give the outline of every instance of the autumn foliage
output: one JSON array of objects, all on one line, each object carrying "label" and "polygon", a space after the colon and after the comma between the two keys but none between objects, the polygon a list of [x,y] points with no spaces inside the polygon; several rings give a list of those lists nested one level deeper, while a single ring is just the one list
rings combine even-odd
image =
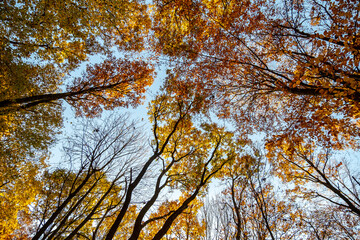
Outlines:
[{"label": "autumn foliage", "polygon": [[167,3],[158,1],[156,18],[154,29],[158,40],[157,45],[161,52],[169,56],[177,67],[173,68],[168,80],[170,88],[186,85],[196,89],[196,94],[212,102],[209,106],[217,105],[217,113],[221,117],[234,119],[241,130],[251,134],[255,131],[266,132],[269,141],[274,142],[290,137],[292,142],[300,142],[304,135],[316,140],[324,146],[336,148],[355,146],[358,130],[357,122],[359,103],[358,95],[359,63],[358,21],[359,17],[357,13],[359,5],[356,1],[285,1],[281,3],[272,1],[174,1]]},{"label": "autumn foliage", "polygon": [[[360,3],[355,0],[171,0],[143,1],[139,0],[11,1],[0,2],[0,239],[154,239],[358,239],[360,235],[360,175],[358,159],[360,131]],[[60,168],[53,165],[49,148],[61,131],[64,106],[71,106],[73,116],[85,119],[77,123],[64,148],[66,154]],[[165,81],[148,105],[148,121],[143,128],[118,111],[110,117],[109,113],[122,108],[132,109],[145,102],[146,92],[154,81]],[[107,119],[99,120],[105,111]]]}]

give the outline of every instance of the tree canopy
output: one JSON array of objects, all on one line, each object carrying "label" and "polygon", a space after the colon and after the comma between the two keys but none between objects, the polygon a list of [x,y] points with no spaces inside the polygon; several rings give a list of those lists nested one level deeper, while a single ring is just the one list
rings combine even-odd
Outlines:
[{"label": "tree canopy", "polygon": [[186,94],[189,87],[196,88],[195,93],[212,103],[205,106],[217,105],[217,114],[221,117],[232,118],[243,132],[265,131],[274,145],[277,141],[300,142],[305,135],[312,139],[316,139],[318,143],[331,148],[357,147],[358,129],[357,125],[359,106],[358,92],[359,68],[359,31],[358,27],[359,17],[359,5],[357,1],[261,1],[250,1],[175,1],[167,2],[157,1],[157,11],[154,27],[157,40],[156,45],[160,52],[174,59],[175,66],[168,78],[169,88],[178,88],[179,94]]},{"label": "tree canopy", "polygon": [[[358,166],[360,122],[360,2],[353,0],[200,0],[144,1],[140,0],[26,1],[9,1],[0,2],[0,239],[200,239],[358,239],[360,235],[360,170]],[[69,105],[73,114],[84,121],[74,121],[74,130],[64,146],[65,155],[59,168],[53,165],[50,147],[62,131],[64,110]],[[164,76],[163,84],[148,102],[148,120],[143,126],[115,109],[126,108],[133,109],[144,102],[148,87]],[[107,119],[101,119],[103,111]]]}]

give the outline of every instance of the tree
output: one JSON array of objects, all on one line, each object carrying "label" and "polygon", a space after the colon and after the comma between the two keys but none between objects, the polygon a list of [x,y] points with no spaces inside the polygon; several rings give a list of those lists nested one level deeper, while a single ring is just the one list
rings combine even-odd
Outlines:
[{"label": "tree", "polygon": [[[207,239],[327,239],[357,239],[359,235],[359,217],[343,204],[339,204],[340,198],[330,194],[322,188],[309,184],[304,175],[294,172],[292,177],[300,181],[304,181],[308,183],[300,187],[297,183],[290,186],[279,181],[278,177],[289,178],[288,174],[283,170],[281,174],[276,164],[272,165],[267,164],[265,158],[256,150],[247,152],[233,164],[225,166],[222,170],[222,176],[220,185],[225,186],[223,192],[215,199],[206,204],[202,215],[208,230]],[[315,175],[315,171],[308,170],[308,177]],[[330,182],[335,186],[340,186],[331,178]],[[342,192],[351,190],[344,187]],[[356,193],[346,195],[354,197]],[[295,163],[287,162],[287,166]]]},{"label": "tree", "polygon": [[[98,1],[94,0],[73,2],[69,1],[54,1],[50,3],[41,1],[11,1],[4,2],[1,6],[0,21],[0,68],[1,72],[0,79],[0,137],[2,141],[6,141],[12,152],[21,150],[14,147],[18,144],[23,145],[23,151],[29,153],[32,149],[40,150],[49,145],[55,134],[54,130],[61,126],[62,112],[58,99],[69,99],[71,96],[84,103],[85,99],[89,101],[99,101],[100,97],[104,98],[99,105],[103,104],[108,108],[126,104],[119,104],[120,100],[114,102],[114,97],[122,97],[126,94],[132,105],[137,101],[128,88],[136,85],[137,89],[131,88],[137,94],[143,93],[140,86],[145,87],[151,83],[140,79],[141,84],[126,84],[127,91],[123,83],[119,85],[119,79],[96,79],[99,75],[76,80],[79,85],[68,84],[68,93],[62,93],[63,84],[67,75],[94,54],[109,55],[112,47],[116,46],[118,50],[129,51],[139,51],[144,49],[144,39],[149,27],[149,18],[146,5],[140,1]],[[132,69],[143,66],[145,76],[148,68],[143,62],[127,60],[123,61],[119,60],[114,63],[112,74],[116,71],[123,71],[127,73],[127,69],[117,69],[123,67]],[[108,65],[116,59],[112,58],[104,62],[103,66]],[[92,72],[100,71],[101,65],[96,65]],[[89,81],[89,85],[85,87],[85,80]],[[105,102],[105,98],[113,103]],[[32,143],[30,139],[38,139]],[[18,135],[28,136],[22,138]],[[113,87],[114,92],[109,91]]]},{"label": "tree", "polygon": [[[203,203],[198,199],[194,199],[188,206],[180,215],[176,218],[171,227],[168,231],[164,236],[165,239],[203,239],[205,231],[205,224],[198,217],[199,210]],[[159,221],[154,221],[149,224],[145,230],[145,233],[141,237],[141,239],[152,239],[153,237],[159,229],[159,225],[164,223],[167,216],[176,210],[179,206],[185,200],[187,196],[182,195],[176,200],[168,201],[164,201],[158,208],[156,212],[150,215],[150,219],[156,219]]]},{"label": "tree", "polygon": [[[178,219],[202,191],[208,183],[218,172],[225,164],[229,163],[239,150],[236,143],[236,139],[231,132],[228,132],[214,124],[208,124],[198,127],[192,123],[192,114],[201,101],[198,99],[187,99],[187,101],[173,101],[173,97],[171,92],[165,92],[164,94],[158,95],[151,106],[149,112],[151,121],[153,125],[153,138],[152,145],[153,153],[144,164],[137,175],[130,178],[123,205],[111,227],[105,239],[121,238],[123,235],[117,235],[117,231],[123,221],[130,206],[134,192],[152,164],[158,163],[160,165],[158,174],[155,180],[153,193],[148,200],[144,200],[144,206],[140,207],[133,226],[133,230],[128,238],[131,239],[138,239],[147,226],[156,226],[156,230],[151,230],[147,236],[153,239],[162,239],[171,228],[172,224]],[[146,215],[153,207],[155,202],[166,187],[182,190],[184,198],[174,206],[174,202],[171,204],[173,209],[164,209],[168,212],[163,213],[161,207],[157,210],[161,211],[154,215],[147,220],[143,219]]]},{"label": "tree", "polygon": [[[18,2],[8,1],[3,4],[0,19],[2,24],[0,30],[2,36],[0,45],[2,54],[0,60],[2,73],[0,106],[2,114],[16,110],[25,109],[43,103],[49,103],[59,99],[81,97],[85,100],[84,94],[98,94],[98,99],[87,97],[88,101],[99,100],[100,95],[111,100],[118,93],[116,97],[123,97],[129,90],[124,90],[133,84],[120,84],[119,79],[129,82],[124,77],[129,69],[133,69],[141,66],[146,69],[144,62],[117,61],[113,58],[109,58],[102,66],[98,65],[94,66],[92,70],[88,69],[88,75],[82,79],[78,78],[74,81],[79,85],[68,85],[68,93],[61,93],[60,87],[66,75],[93,54],[110,54],[110,47],[117,46],[119,50],[132,50],[139,51],[143,49],[143,40],[149,26],[149,20],[146,11],[146,5],[137,1],[121,1],[101,2],[91,0],[74,3],[67,1],[57,1],[50,3],[46,3],[39,1],[23,1]],[[112,61],[114,65],[109,70],[109,75],[100,76],[102,67],[109,67]],[[134,94],[138,94],[142,91],[139,83]],[[112,107],[118,106],[120,102],[114,103]],[[108,93],[110,88],[114,88],[112,93]],[[5,121],[9,118],[2,121],[8,125],[12,124]],[[145,81],[144,87],[151,83]],[[120,71],[124,71],[121,76]]]},{"label": "tree", "polygon": [[[44,164],[37,163],[37,159],[43,159],[47,154],[48,147],[54,142],[54,138],[62,125],[62,99],[75,107],[78,115],[94,116],[99,115],[102,110],[139,104],[146,87],[152,83],[152,67],[143,61],[137,61],[128,56],[125,61],[110,57],[102,63],[87,68],[87,73],[70,83],[68,76],[70,72],[78,67],[93,55],[110,55],[115,46],[118,51],[140,51],[144,49],[144,39],[150,26],[146,3],[139,1],[103,1],[91,0],[72,2],[74,1],[16,1],[10,0],[2,3],[0,7],[0,142],[0,165],[4,166],[5,171],[0,171],[0,185],[4,204],[19,202],[12,193],[18,193],[17,187],[23,182],[28,182],[27,190],[32,191],[25,197],[31,200],[35,196],[38,185],[37,173],[41,173]],[[26,211],[26,201],[21,201],[13,210],[9,215],[16,222],[18,212]],[[26,168],[35,170],[30,174],[23,172]],[[11,222],[6,216],[1,218]]]},{"label": "tree", "polygon": [[[225,186],[220,197],[210,203],[212,206],[206,219],[213,218],[209,223],[214,236],[218,239],[294,239],[307,235],[298,227],[301,211],[295,207],[293,202],[289,201],[285,193],[277,189],[272,182],[277,182],[273,175],[272,177],[270,165],[266,164],[266,159],[261,155],[259,150],[255,149],[246,152],[230,165],[223,167],[221,182]],[[224,210],[225,214],[221,214]]]},{"label": "tree", "polygon": [[[107,1],[87,0],[78,2],[7,2],[0,6],[0,71],[0,163],[5,172],[0,174],[0,197],[6,209],[0,211],[6,222],[0,222],[0,229],[6,238],[61,239],[172,239],[176,238],[261,239],[323,239],[327,238],[356,239],[359,235],[359,176],[341,160],[330,158],[329,152],[359,147],[359,113],[360,95],[359,86],[359,2],[352,0],[303,0],[299,1],[245,0],[191,0],[155,1],[152,23],[145,3],[138,1]],[[68,158],[73,167],[44,171],[44,153],[61,125],[62,101],[74,107],[78,116],[96,117],[104,110],[139,105],[145,90],[152,82],[154,67],[145,60],[137,60],[134,54],[150,46],[173,64],[168,71],[164,89],[149,106],[152,134],[149,151],[140,157],[136,126],[121,122],[85,129],[68,148]],[[206,195],[209,184],[215,178],[226,184],[220,200],[205,218],[199,218],[203,203],[199,198]],[[109,55],[103,63],[90,65],[83,75],[71,82],[63,78],[93,54]],[[271,165],[265,168],[265,159],[245,148],[255,132],[265,134],[266,156]],[[234,122],[235,131],[230,131],[211,120],[214,112],[218,118]],[[120,60],[111,56],[114,45],[125,54]],[[169,199],[166,194],[175,191],[181,196],[177,199]],[[20,184],[24,178],[30,185],[25,189]],[[276,192],[275,184],[286,189]],[[213,223],[207,219],[215,212]]]},{"label": "tree", "polygon": [[75,237],[80,238],[89,238],[97,236],[101,224],[108,224],[112,216],[122,202],[126,183],[126,176],[131,167],[135,167],[143,153],[141,142],[141,134],[133,129],[136,125],[126,117],[118,117],[112,119],[108,119],[107,124],[99,124],[92,122],[85,122],[83,129],[78,131],[69,142],[66,150],[70,163],[74,169],[68,169],[62,168],[51,171],[46,171],[42,179],[44,185],[32,210],[35,228],[33,230],[33,239],[50,239],[59,238],[70,239]]},{"label": "tree", "polygon": [[[277,175],[285,182],[295,184],[295,193],[304,198],[318,196],[325,200],[324,206],[334,206],[339,215],[351,212],[357,216],[358,188],[357,173],[338,172],[342,166],[339,161],[331,160],[326,157],[328,151],[359,150],[359,93],[358,82],[360,74],[359,67],[359,3],[355,1],[286,1],[193,1],[157,1],[154,28],[156,39],[155,48],[173,63],[173,68],[168,72],[166,87],[178,93],[177,98],[201,98],[205,104],[198,111],[209,114],[214,113],[221,118],[228,119],[245,138],[262,132],[266,145],[268,158],[274,166]],[[321,192],[311,188],[310,182],[321,188]],[[317,222],[315,225],[325,228],[325,223]],[[346,235],[347,227],[337,233]],[[339,226],[346,226],[346,219],[340,217],[344,222]],[[318,215],[313,211],[309,211],[309,216]],[[319,212],[326,212],[323,205]],[[326,229],[315,229],[320,232]]]},{"label": "tree", "polygon": [[53,239],[66,238],[70,239],[74,237],[80,238],[83,236],[91,237],[97,226],[97,221],[94,219],[103,219],[105,223],[110,216],[111,211],[116,208],[121,201],[121,187],[117,185],[121,183],[119,175],[112,180],[107,179],[105,174],[100,172],[89,177],[86,173],[81,175],[62,169],[58,169],[50,173],[47,172],[43,178],[45,185],[43,189],[38,196],[38,200],[33,211],[34,215],[32,217],[38,222],[33,239]]},{"label": "tree", "polygon": [[216,105],[216,113],[221,117],[233,119],[244,133],[251,134],[257,131],[266,132],[268,142],[286,139],[300,142],[305,136],[316,140],[324,146],[338,149],[352,147],[357,149],[359,98],[358,80],[360,75],[359,66],[359,5],[357,1],[291,1],[285,0],[281,2],[261,0],[235,1],[190,1],[156,1],[157,10],[154,29],[157,40],[155,47],[172,60],[175,66],[167,78],[168,86],[178,90],[180,95],[186,96],[185,86],[196,89],[193,93],[206,99],[209,103],[205,107]]},{"label": "tree", "polygon": [[73,83],[67,86],[67,92],[59,93],[50,93],[10,99],[1,101],[0,108],[4,114],[17,111],[30,109],[41,104],[50,104],[61,100],[65,100],[71,105],[75,107],[78,115],[82,115],[82,111],[86,116],[93,117],[99,115],[104,107],[107,110],[121,106],[138,105],[143,96],[146,87],[152,84],[152,77],[153,69],[149,68],[145,62],[141,61],[136,61],[132,62],[127,60],[117,59],[111,57],[102,63],[88,66],[85,74],[81,77],[74,79]]},{"label": "tree", "polygon": [[302,219],[302,223],[301,227],[308,233],[309,239],[357,239],[359,235],[359,218],[351,214],[345,212],[336,208],[330,208],[330,210],[328,205],[325,209],[315,209],[307,213],[303,213]]},{"label": "tree", "polygon": [[[356,169],[351,169],[345,160],[339,160],[332,154],[330,149],[321,149],[313,141],[299,145],[291,144],[284,144],[281,146],[282,150],[269,149],[268,157],[272,160],[275,172],[284,182],[292,182],[296,184],[294,191],[296,194],[301,192],[304,198],[320,198],[326,201],[330,204],[340,208],[345,212],[350,212],[358,217],[360,216],[359,187],[359,171]],[[313,184],[317,188],[311,187]],[[316,190],[320,188],[323,190]]]},{"label": "tree", "polygon": [[[11,187],[22,183],[25,179],[29,184],[37,182],[35,173],[18,175],[24,165],[30,168],[36,168],[43,165],[35,164],[33,167],[29,157],[35,158],[39,158],[39,151],[46,151],[48,146],[52,143],[52,138],[57,132],[56,128],[61,122],[61,108],[56,103],[58,99],[65,99],[70,103],[77,108],[77,114],[92,117],[100,114],[103,108],[110,109],[120,106],[139,105],[146,87],[152,83],[152,69],[148,68],[144,62],[135,62],[116,60],[112,58],[101,64],[96,65],[92,67],[88,67],[87,72],[82,78],[76,78],[73,84],[68,87],[69,92],[63,93],[51,93],[1,101],[0,106],[6,114],[0,117],[4,120],[0,134],[1,140],[0,160],[6,170],[1,173],[1,182],[2,186],[7,185],[6,188],[2,187],[4,197],[15,203],[17,200],[11,197],[11,192],[16,193],[16,189]],[[14,220],[16,218],[16,208],[6,208],[13,209]],[[28,189],[35,189],[36,185],[32,186],[28,186]],[[26,201],[22,201],[22,206],[26,206]],[[29,195],[27,199],[33,199]]]},{"label": "tree", "polygon": [[[106,239],[161,239],[165,236],[196,236],[197,232],[189,224],[197,224],[198,230],[204,229],[197,218],[197,211],[202,204],[196,200],[198,195],[204,194],[208,184],[218,173],[224,165],[230,163],[240,149],[233,134],[214,124],[196,124],[192,122],[192,112],[196,101],[180,102],[172,102],[171,93],[164,93],[156,98],[152,104],[149,112],[153,125],[153,139],[151,143],[152,151],[142,155],[138,154],[142,144],[137,141],[138,132],[135,125],[127,123],[128,119],[120,118],[113,122],[108,120],[105,125],[92,125],[84,124],[81,131],[70,141],[67,149],[68,157],[74,168],[70,169],[59,168],[53,171],[46,171],[42,180],[44,184],[34,203],[31,213],[33,228],[28,235],[35,239],[71,239],[75,237],[81,239],[101,238]],[[162,199],[169,189],[182,191],[179,201],[169,201]],[[147,184],[145,189],[144,184],[145,179]]]}]

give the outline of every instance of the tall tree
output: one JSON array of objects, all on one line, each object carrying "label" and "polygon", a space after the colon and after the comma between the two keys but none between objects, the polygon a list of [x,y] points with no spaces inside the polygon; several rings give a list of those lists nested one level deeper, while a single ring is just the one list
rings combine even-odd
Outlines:
[{"label": "tall tree", "polygon": [[[137,141],[138,131],[136,126],[128,123],[128,119],[122,118],[114,122],[107,120],[106,124],[93,126],[84,123],[81,127],[85,130],[77,133],[66,149],[72,169],[63,168],[45,172],[43,179],[44,185],[32,206],[31,216],[35,227],[28,235],[35,239],[93,239],[97,238],[108,239],[161,239],[165,236],[180,235],[178,236],[196,237],[198,233],[189,224],[197,224],[198,230],[203,232],[203,225],[197,218],[197,212],[201,205],[196,199],[199,195],[204,194],[209,183],[217,175],[224,165],[229,164],[241,149],[234,134],[215,124],[200,124],[193,122],[192,112],[197,100],[173,102],[170,92],[158,96],[151,105],[149,113],[153,125],[151,151],[143,155],[139,155],[139,148],[144,145]],[[179,201],[168,201],[163,197],[169,191],[182,191]],[[16,233],[21,234],[21,228]]]},{"label": "tall tree", "polygon": [[252,151],[250,150],[238,159],[232,164],[227,166],[223,169],[222,182],[226,186],[221,195],[213,204],[218,205],[214,213],[209,213],[222,217],[218,212],[220,208],[225,210],[231,216],[222,220],[224,228],[219,231],[218,235],[230,239],[296,239],[302,235],[306,236],[297,225],[300,220],[300,210],[295,208],[293,202],[289,201],[285,193],[278,191],[272,182],[276,182],[276,178],[271,175],[271,169],[265,158],[260,154],[258,150]]},{"label": "tall tree", "polygon": [[[222,193],[215,199],[204,205],[203,214],[208,230],[207,239],[327,239],[357,239],[359,235],[359,217],[347,207],[345,203],[341,205],[341,199],[337,196],[308,183],[302,186],[295,184],[289,185],[280,182],[278,177],[289,178],[289,173],[282,171],[276,166],[269,165],[264,157],[257,154],[253,154],[249,151],[232,164],[224,167],[220,185],[226,186]],[[306,177],[310,178],[318,173],[307,168],[308,172],[304,175],[301,171],[293,172],[292,177],[300,181],[306,181]],[[345,191],[350,191],[351,184],[347,184],[348,189],[344,188],[338,191],[345,195]],[[327,180],[339,188],[340,183],[335,183],[332,177]],[[354,197],[358,194],[354,191],[352,195],[348,192],[347,197]],[[288,161],[286,165],[292,165]]]},{"label": "tall tree", "polygon": [[[4,205],[17,200],[12,197],[12,193],[18,192],[15,187],[24,182],[28,182],[28,188],[32,193],[27,195],[30,200],[36,195],[33,190],[38,189],[36,171],[28,175],[22,169],[36,169],[43,168],[44,164],[38,164],[36,160],[44,158],[49,147],[62,124],[62,99],[75,107],[78,115],[96,116],[104,109],[138,104],[142,98],[146,87],[152,83],[152,67],[143,61],[138,61],[130,57],[120,60],[110,57],[102,63],[89,67],[83,77],[76,78],[71,83],[67,75],[86,61],[92,55],[109,55],[115,48],[119,51],[140,51],[145,48],[144,43],[150,24],[146,4],[141,1],[100,1],[94,0],[76,1],[17,1],[11,0],[0,3],[0,143],[0,165],[4,166],[4,171],[0,171],[0,183],[2,194]],[[26,209],[26,201],[21,201],[9,216],[16,220],[17,212]]]},{"label": "tall tree", "polygon": [[[6,1],[1,6],[2,10],[0,18],[1,24],[1,66],[2,70],[1,106],[2,110],[12,105],[21,105],[17,107],[24,109],[24,103],[33,106],[40,103],[63,99],[69,95],[58,95],[65,76],[81,63],[88,59],[89,55],[99,54],[108,55],[114,46],[121,50],[132,50],[139,51],[144,49],[144,39],[149,27],[149,19],[146,5],[140,1],[101,1],[88,0],[74,3],[70,1],[54,1],[50,3],[39,1]],[[99,95],[100,89],[92,89],[103,86],[107,84],[98,79],[99,75],[93,68],[93,76],[88,76],[89,85],[86,89],[87,93],[96,91]],[[130,63],[117,61],[109,72],[120,71],[119,67],[123,67],[124,76]],[[84,89],[84,83],[80,82],[72,88]],[[106,89],[119,87],[113,82]],[[109,58],[105,65],[114,60]],[[110,79],[101,79],[106,82]],[[43,99],[45,94],[47,101]]]},{"label": "tall tree", "polygon": [[[134,193],[151,166],[158,165],[159,171],[156,176],[152,194],[144,201],[144,205],[139,207],[139,212],[134,222],[133,230],[127,238],[132,239],[147,238],[160,239],[164,237],[185,211],[224,165],[229,163],[235,156],[239,148],[236,137],[230,132],[213,124],[196,125],[193,121],[193,113],[202,100],[198,99],[192,99],[173,101],[173,93],[166,92],[157,97],[150,107],[150,118],[153,125],[152,155],[146,161],[137,175],[131,175],[123,204],[105,239],[121,238],[122,232],[118,230],[124,220],[131,203]],[[154,205],[164,191],[168,187],[181,190],[183,197],[181,201],[172,204],[172,209],[156,209]],[[160,211],[146,219],[146,215],[152,211]]]},{"label": "tall tree", "polygon": [[135,168],[144,152],[139,131],[134,130],[135,124],[126,117],[119,117],[115,118],[109,118],[106,124],[87,121],[74,135],[69,141],[65,149],[70,170],[65,168],[65,164],[59,169],[45,172],[42,179],[44,185],[32,209],[35,228],[33,232],[33,239],[51,239],[62,238],[66,239],[96,236],[101,224],[107,224],[111,219],[112,214],[118,209],[124,195],[127,174],[131,168]]},{"label": "tall tree", "polygon": [[[14,99],[1,101],[0,105],[2,110],[1,120],[3,120],[0,133],[1,141],[0,160],[5,169],[1,172],[0,176],[4,197],[10,201],[17,201],[12,196],[11,192],[18,192],[13,187],[25,181],[31,184],[36,182],[36,174],[19,174],[24,165],[30,168],[35,168],[43,166],[32,162],[29,158],[41,158],[39,152],[46,151],[48,146],[52,141],[54,134],[58,132],[56,129],[61,122],[61,109],[58,100],[62,99],[66,100],[75,107],[78,115],[84,115],[88,117],[93,117],[99,115],[103,109],[112,109],[119,106],[134,106],[140,103],[146,86],[149,86],[152,82],[152,71],[144,62],[138,61],[132,62],[125,60],[116,60],[112,58],[100,64],[88,68],[86,74],[80,78],[76,78],[72,84],[68,86],[68,92],[62,93],[49,93]],[[14,217],[16,219],[16,208],[12,208]],[[36,188],[36,186],[28,186],[28,189]],[[26,201],[22,201],[22,206],[26,206]]]},{"label": "tall tree", "polygon": [[157,11],[155,15],[154,31],[157,38],[156,47],[162,53],[170,57],[176,66],[168,77],[168,86],[175,88],[185,96],[184,85],[196,89],[195,93],[207,99],[209,103],[217,104],[217,115],[224,117],[231,117],[236,121],[239,129],[250,134],[257,130],[266,132],[268,140],[292,139],[289,141],[301,141],[305,136],[314,139],[325,146],[334,148],[357,147],[358,129],[359,94],[358,80],[360,75],[359,64],[359,2],[354,0],[318,1],[313,0],[297,1],[286,0],[282,1],[252,0],[240,1],[156,1]]},{"label": "tall tree", "polygon": [[[335,207],[340,215],[350,210],[357,217],[358,199],[358,176],[356,171],[349,174],[345,171],[341,171],[341,161],[331,161],[325,152],[352,148],[358,152],[359,146],[359,91],[358,82],[360,74],[359,65],[359,2],[350,0],[322,1],[309,0],[299,1],[286,0],[282,1],[253,0],[239,1],[156,1],[157,10],[155,17],[154,29],[157,40],[155,47],[172,61],[175,67],[168,72],[166,87],[178,92],[178,98],[202,98],[206,103],[198,110],[202,112],[212,111],[220,117],[230,119],[244,137],[263,132],[268,152],[267,157],[274,165],[276,173],[284,182],[296,183],[297,194],[306,197],[321,197],[327,204]],[[316,191],[309,182],[314,183],[324,191]],[[325,227],[320,222],[314,225]],[[351,161],[356,165],[356,158]]]}]

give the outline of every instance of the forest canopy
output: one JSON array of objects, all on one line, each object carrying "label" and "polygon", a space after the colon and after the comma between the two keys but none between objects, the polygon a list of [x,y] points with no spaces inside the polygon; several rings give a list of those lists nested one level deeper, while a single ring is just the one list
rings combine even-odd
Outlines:
[{"label": "forest canopy", "polygon": [[[280,239],[360,239],[360,171],[359,166],[360,128],[360,2],[353,0],[200,0],[144,1],[140,0],[26,1],[0,1],[0,239]],[[61,164],[55,166],[50,148],[59,142],[60,136],[67,139]],[[142,125],[131,116],[137,106],[147,103],[148,119]],[[71,109],[74,130],[62,133],[65,108]],[[155,82],[162,86],[151,96],[147,90]]]}]

